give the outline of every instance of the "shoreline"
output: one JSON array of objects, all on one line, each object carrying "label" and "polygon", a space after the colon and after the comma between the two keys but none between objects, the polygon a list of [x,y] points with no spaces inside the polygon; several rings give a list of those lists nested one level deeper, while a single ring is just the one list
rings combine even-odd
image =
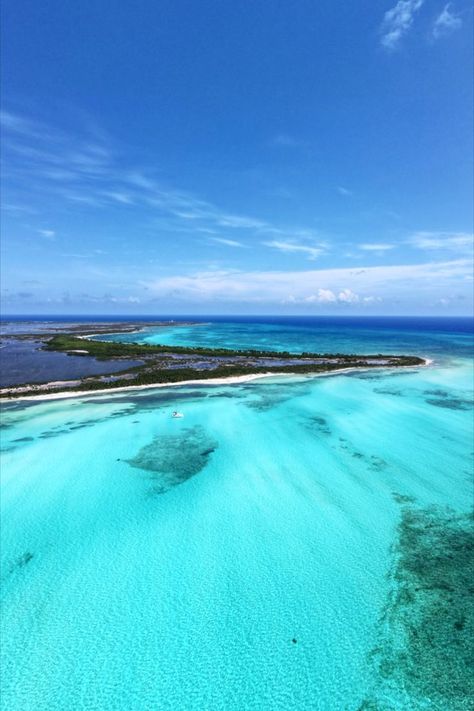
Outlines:
[{"label": "shoreline", "polygon": [[[230,385],[244,383],[267,377],[291,377],[298,376],[298,373],[280,372],[267,372],[235,376],[201,379],[194,379],[169,383],[160,383],[141,385],[122,386],[115,388],[107,388],[85,391],[64,391],[33,395],[33,394],[14,397],[1,398],[0,402],[39,401],[66,399],[83,396],[108,395],[133,390],[137,391],[168,387],[176,387],[190,385]],[[331,371],[319,373],[307,373],[299,377],[311,378],[326,377],[351,372],[373,370],[399,370],[400,367],[388,366],[370,366],[366,368],[354,367],[343,368]],[[430,366],[434,360],[420,356],[425,362],[421,365],[401,366],[408,369]]]}]

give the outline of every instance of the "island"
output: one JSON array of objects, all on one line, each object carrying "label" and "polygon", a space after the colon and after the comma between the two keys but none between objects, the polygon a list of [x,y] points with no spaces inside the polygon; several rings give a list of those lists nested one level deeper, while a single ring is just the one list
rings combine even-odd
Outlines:
[{"label": "island", "polygon": [[[327,374],[337,371],[362,368],[400,368],[427,365],[425,358],[411,355],[388,354],[300,353],[296,354],[285,351],[240,350],[217,348],[159,345],[152,345],[135,342],[126,342],[100,340],[101,336],[112,333],[129,333],[141,329],[136,324],[105,324],[100,328],[85,325],[41,334],[41,349],[78,357],[106,361],[114,365],[113,373],[101,375],[87,376],[70,380],[52,380],[42,383],[26,383],[0,388],[0,398],[25,397],[67,393],[142,387],[176,384],[207,380],[212,381],[251,379],[262,376],[292,374],[296,375]],[[160,321],[159,326],[172,325]],[[23,334],[22,338],[29,338],[31,334]],[[123,370],[116,367],[123,362]],[[94,334],[89,333],[92,327]],[[39,339],[36,332],[34,338]]]}]

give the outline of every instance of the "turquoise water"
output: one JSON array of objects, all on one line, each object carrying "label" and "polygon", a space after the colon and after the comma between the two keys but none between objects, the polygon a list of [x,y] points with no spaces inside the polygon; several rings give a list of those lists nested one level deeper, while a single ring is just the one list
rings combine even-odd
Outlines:
[{"label": "turquoise water", "polygon": [[[472,607],[467,598],[472,531],[468,518],[472,497],[472,366],[468,358],[469,336],[461,332],[385,332],[372,337],[341,330],[330,349],[350,340],[353,350],[377,350],[386,340],[436,358],[432,367],[404,371],[371,371],[327,377],[273,378],[243,385],[166,388],[48,402],[4,405],[2,437],[2,709],[28,711],[71,709],[137,710],[150,709],[234,710],[312,709],[331,710],[471,709],[474,696],[469,668]],[[249,324],[246,338],[254,344],[256,332],[273,347],[298,347],[275,326],[260,328]],[[217,345],[228,344],[229,327],[213,324],[194,328]],[[194,332],[170,328],[168,339],[194,338]],[[177,408],[186,414],[176,421],[169,416]],[[322,340],[321,334],[307,335],[307,340]]]},{"label": "turquoise water", "polygon": [[311,352],[375,353],[379,352],[408,353],[420,354],[420,348],[429,350],[430,354],[440,357],[456,354],[472,357],[472,320],[464,318],[454,319],[428,318],[325,318],[297,317],[289,318],[257,319],[250,317],[236,317],[231,320],[216,320],[190,325],[180,325],[152,328],[142,328],[136,333],[100,336],[100,340],[183,346],[224,347],[239,349],[286,350],[296,353],[304,351]]}]

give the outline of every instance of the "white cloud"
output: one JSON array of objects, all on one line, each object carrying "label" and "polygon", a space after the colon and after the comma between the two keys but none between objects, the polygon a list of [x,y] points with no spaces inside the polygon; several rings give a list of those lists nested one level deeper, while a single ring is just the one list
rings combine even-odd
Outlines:
[{"label": "white cloud", "polygon": [[341,195],[346,196],[351,196],[353,195],[352,191],[348,190],[348,189],[338,185],[337,190]]},{"label": "white cloud", "polygon": [[210,235],[214,235],[218,232],[214,229],[203,227],[197,227],[196,230],[198,232]]},{"label": "white cloud", "polygon": [[303,297],[295,297],[292,293],[288,298],[283,300],[283,303],[302,304],[326,304],[333,303],[337,302],[337,297],[334,292],[328,289],[318,289],[317,293],[313,294]]},{"label": "white cloud", "polygon": [[359,296],[352,291],[351,289],[345,288],[338,295],[338,300],[345,303],[357,303],[359,300]]},{"label": "white cloud", "polygon": [[264,245],[286,253],[302,253],[307,255],[310,260],[313,260],[320,256],[325,250],[324,246],[320,245],[318,246],[309,246],[291,241],[277,240],[272,240],[263,242]]},{"label": "white cloud", "polygon": [[381,27],[381,43],[384,48],[388,50],[393,50],[397,48],[403,36],[409,31],[413,24],[413,19],[416,12],[421,8],[424,0],[398,0],[395,6],[386,12]]},{"label": "white cloud", "polygon": [[217,237],[212,237],[211,236],[210,241],[228,246],[233,247],[244,247],[245,245],[240,242],[236,240],[229,239]]},{"label": "white cloud", "polygon": [[48,229],[40,229],[39,228],[38,233],[42,236],[49,239],[54,239],[54,238],[56,234],[54,230]]},{"label": "white cloud", "polygon": [[300,299],[293,296],[286,301],[290,303],[315,304],[333,304],[337,303],[348,304],[359,304],[357,303],[368,304],[382,301],[380,297],[369,296],[361,298],[358,294],[354,293],[351,289],[346,288],[335,294],[331,289],[318,289],[317,293]]},{"label": "white cloud", "polygon": [[104,191],[102,194],[106,197],[108,197],[122,204],[133,204],[133,200],[130,195],[124,192],[118,191]]},{"label": "white cloud", "polygon": [[396,246],[388,243],[364,243],[358,245],[358,248],[365,251],[369,251],[380,252],[387,251],[392,249]]},{"label": "white cloud", "polygon": [[451,232],[417,231],[406,241],[411,245],[417,249],[429,251],[455,251],[463,253],[472,251],[474,243],[474,235],[470,233],[458,232],[455,233]]},{"label": "white cloud", "polygon": [[447,3],[442,11],[436,19],[433,26],[432,34],[435,39],[437,39],[450,33],[458,29],[462,26],[462,19],[454,13],[450,11],[451,3]]},{"label": "white cloud", "polygon": [[248,303],[280,303],[285,302],[312,303],[307,299],[312,299],[316,302],[330,304],[333,300],[350,305],[369,304],[381,299],[402,298],[415,292],[420,300],[426,295],[441,297],[444,289],[458,288],[463,280],[469,289],[467,278],[473,272],[471,259],[460,259],[450,261],[390,266],[373,266],[355,270],[349,268],[291,271],[258,271],[216,270],[162,277],[144,284],[152,293],[159,297],[168,296],[179,300],[237,302]]},{"label": "white cloud", "polygon": [[235,228],[254,229],[264,229],[268,227],[267,223],[261,220],[243,216],[219,214],[215,216],[216,221],[219,226]]},{"label": "white cloud", "polygon": [[318,301],[321,303],[328,303],[336,301],[336,297],[334,293],[329,289],[318,289]]}]

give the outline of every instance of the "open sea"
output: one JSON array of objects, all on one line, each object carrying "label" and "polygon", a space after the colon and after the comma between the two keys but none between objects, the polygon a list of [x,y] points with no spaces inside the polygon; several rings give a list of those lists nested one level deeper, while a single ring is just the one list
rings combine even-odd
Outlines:
[{"label": "open sea", "polygon": [[[275,377],[242,384],[168,387],[51,401],[2,404],[1,530],[2,624],[0,708],[6,711],[307,711],[466,711],[474,708],[473,639],[473,356],[472,319],[264,318],[200,319],[200,325],[153,329],[107,338],[154,343],[328,352],[417,354],[434,360],[431,366],[404,370],[371,370],[320,377]],[[171,419],[174,409],[184,413],[183,419]]]}]

